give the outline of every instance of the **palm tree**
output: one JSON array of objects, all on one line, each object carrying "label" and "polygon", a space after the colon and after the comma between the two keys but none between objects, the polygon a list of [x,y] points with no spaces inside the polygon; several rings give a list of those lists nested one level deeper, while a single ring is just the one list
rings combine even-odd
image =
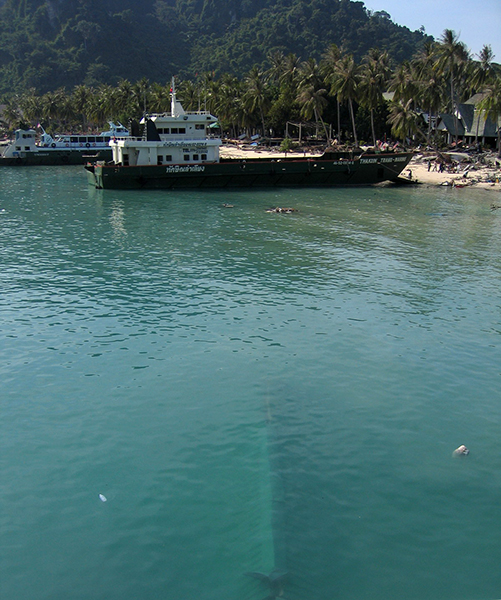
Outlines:
[{"label": "palm tree", "polygon": [[418,114],[413,110],[412,105],[413,101],[410,99],[405,103],[392,101],[390,105],[390,114],[388,118],[388,122],[392,126],[391,130],[393,135],[405,142],[406,139],[411,137],[419,131],[418,122]]},{"label": "palm tree", "polygon": [[397,69],[394,73],[389,86],[390,91],[394,92],[393,100],[405,103],[410,100],[414,101],[418,93],[418,89],[416,83],[416,79],[409,61],[404,61]]},{"label": "palm tree", "polygon": [[355,124],[353,102],[358,100],[360,76],[360,70],[358,66],[355,62],[352,55],[345,55],[340,60],[332,79],[331,88],[331,92],[342,102],[348,102],[349,109],[352,125],[355,145],[358,146],[358,141]]},{"label": "palm tree", "polygon": [[152,112],[162,113],[170,110],[170,105],[171,101],[170,96],[170,86],[163,86],[156,82],[152,84],[150,92],[150,98],[151,106],[149,107]]},{"label": "palm tree", "polygon": [[268,112],[268,123],[270,127],[275,127],[278,129],[283,129],[289,120],[297,118],[299,114],[299,109],[296,101],[298,93],[298,89],[300,73],[300,62],[298,57],[292,53],[285,55],[280,51],[276,51],[268,56],[268,60],[271,66],[266,72],[267,81],[270,85],[271,106]]},{"label": "palm tree", "polygon": [[445,29],[437,47],[438,58],[436,62],[436,66],[440,74],[444,76],[448,76],[450,84],[450,92],[451,112],[454,116],[455,128],[455,137],[456,143],[458,136],[458,123],[456,111],[457,104],[456,99],[455,81],[459,77],[461,69],[469,60],[469,53],[464,43],[460,41],[455,32],[449,29]]},{"label": "palm tree", "polygon": [[64,89],[61,88],[53,92],[48,92],[41,97],[41,114],[42,118],[47,120],[49,123],[64,121],[68,115],[68,98]]},{"label": "palm tree", "polygon": [[200,103],[201,99],[200,92],[200,87],[195,83],[190,80],[181,80],[178,85],[176,89],[182,99],[183,108],[188,111],[195,111],[200,110]]},{"label": "palm tree", "polygon": [[308,60],[304,61],[300,64],[298,75],[299,79],[299,86],[302,87],[308,85],[319,86],[322,82],[322,77],[320,71],[319,66],[317,62],[314,58],[309,58]]},{"label": "palm tree", "polygon": [[87,86],[83,85],[79,85],[74,88],[72,93],[71,100],[73,108],[76,114],[81,115],[82,121],[82,127],[85,132],[87,125],[87,121],[89,114],[89,104],[90,98],[92,94],[92,90]]},{"label": "palm tree", "polygon": [[243,97],[244,106],[250,114],[258,113],[261,121],[263,137],[265,135],[265,124],[264,115],[270,104],[270,100],[265,79],[262,73],[257,66],[254,66],[244,80],[245,90]]},{"label": "palm tree", "polygon": [[63,89],[57,91],[60,93],[61,102],[59,114],[59,118],[61,122],[65,127],[67,129],[69,123],[74,122],[76,118],[76,114],[73,108],[73,105],[71,95],[67,94],[65,90]]},{"label": "palm tree", "polygon": [[134,96],[133,86],[129,80],[125,79],[121,79],[118,83],[117,88],[117,92],[115,102],[116,116],[120,121],[124,122],[133,117],[137,116],[133,108]]},{"label": "palm tree", "polygon": [[427,96],[427,87],[429,82],[435,82],[434,76],[436,75],[435,63],[436,59],[434,44],[426,42],[420,51],[413,58],[411,64],[411,69],[417,88],[417,100],[422,108],[428,108],[428,124],[427,143],[429,144],[431,135],[432,119],[432,109],[430,106],[430,100]]},{"label": "palm tree", "polygon": [[475,64],[470,82],[472,92],[478,92],[482,91],[482,86],[495,77],[495,70],[493,64],[494,55],[490,45],[484,45],[478,56],[480,60]]},{"label": "palm tree", "polygon": [[428,109],[428,122],[427,143],[430,144],[432,125],[434,116],[439,110],[444,94],[443,78],[439,76],[436,66],[436,48],[434,44],[426,43],[418,54],[414,58],[411,65],[411,73],[414,77],[413,84],[415,83],[416,93],[417,100],[422,108]]},{"label": "palm tree", "polygon": [[360,100],[361,104],[370,110],[371,126],[372,137],[374,147],[376,144],[376,140],[374,124],[374,111],[383,101],[383,93],[390,73],[389,60],[388,54],[377,49],[371,49],[365,58],[361,73],[360,90]]},{"label": "palm tree", "polygon": [[205,72],[201,77],[201,91],[203,103],[203,109],[211,112],[215,112],[215,107],[217,104],[217,84],[216,84],[214,72]]},{"label": "palm tree", "polygon": [[423,72],[427,72],[435,67],[437,58],[436,49],[436,44],[428,42],[426,42],[418,53],[415,54],[411,62],[412,63],[407,63],[413,70],[413,71],[419,80]]},{"label": "palm tree", "polygon": [[285,70],[285,64],[286,60],[285,56],[281,50],[278,50],[273,52],[268,55],[268,61],[271,65],[268,69],[265,74],[269,82],[277,83],[280,84],[280,80]]},{"label": "palm tree", "polygon": [[[330,88],[332,85],[338,64],[340,60],[342,53],[336,44],[331,44],[322,56],[322,60],[320,64],[320,70],[324,77],[325,82]],[[340,102],[338,97],[336,97],[337,111],[337,135],[340,140],[341,137],[340,112]]]},{"label": "palm tree", "polygon": [[21,95],[21,96],[18,100],[18,105],[24,116],[24,118],[32,123],[38,123],[41,119],[41,99],[37,94],[35,88],[31,88],[31,89]]},{"label": "palm tree", "polygon": [[501,157],[501,75],[498,74],[486,88],[486,95],[479,104],[479,109],[485,111],[485,119],[490,116],[493,121],[497,126],[497,138],[498,157]]},{"label": "palm tree", "polygon": [[[475,64],[472,70],[472,74],[470,80],[471,92],[482,92],[485,85],[494,80],[495,76],[495,71],[492,63],[494,56],[490,45],[484,45],[479,55],[479,62]],[[477,118],[475,138],[475,142],[478,142],[478,134],[480,122]]]},{"label": "palm tree", "polygon": [[419,98],[428,111],[428,121],[427,142],[429,145],[431,138],[432,124],[434,116],[438,112],[444,93],[443,79],[438,76],[434,70],[430,70],[423,73],[420,83],[420,91]]},{"label": "palm tree", "polygon": [[93,95],[89,97],[88,106],[88,112],[89,116],[97,126],[101,127],[107,119],[113,118],[113,117],[117,110],[113,99],[116,97],[116,89],[107,84],[101,84]]},{"label": "palm tree", "polygon": [[227,127],[231,129],[233,137],[237,137],[237,131],[240,126],[244,126],[245,119],[242,98],[242,85],[236,77],[225,73],[218,82],[218,89],[217,103],[215,107],[215,111],[223,128]]},{"label": "palm tree", "polygon": [[304,118],[310,120],[313,116],[315,119],[317,132],[316,133],[318,138],[318,123],[319,119],[322,124],[327,141],[329,143],[329,136],[324,122],[321,117],[324,110],[328,103],[326,96],[327,90],[323,88],[317,88],[312,84],[307,84],[300,89],[297,100],[301,106],[301,114]]},{"label": "palm tree", "polygon": [[147,113],[150,85],[150,81],[144,77],[132,86],[132,103],[134,110],[135,116],[138,117]]},{"label": "palm tree", "polygon": [[282,73],[279,78],[279,81],[281,86],[281,90],[292,97],[296,95],[299,76],[300,64],[300,60],[295,53],[289,53],[285,58],[282,69]]},{"label": "palm tree", "polygon": [[3,111],[2,116],[3,122],[7,129],[14,129],[18,128],[22,121],[22,116],[18,106],[17,98],[13,98],[8,101]]},{"label": "palm tree", "polygon": [[301,63],[299,71],[299,87],[296,99],[301,108],[300,115],[307,119],[315,118],[316,128],[316,134],[318,137],[318,122],[321,121],[327,141],[329,142],[329,138],[325,124],[321,117],[324,110],[328,104],[327,96],[327,90],[322,86],[323,82],[319,66],[315,59],[311,58]]}]

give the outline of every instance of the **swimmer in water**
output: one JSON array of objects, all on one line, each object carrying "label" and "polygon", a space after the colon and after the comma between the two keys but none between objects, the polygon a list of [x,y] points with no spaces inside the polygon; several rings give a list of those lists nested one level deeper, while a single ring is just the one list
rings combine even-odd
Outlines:
[{"label": "swimmer in water", "polygon": [[453,451],[453,456],[465,456],[469,454],[469,450],[465,445],[462,445]]}]

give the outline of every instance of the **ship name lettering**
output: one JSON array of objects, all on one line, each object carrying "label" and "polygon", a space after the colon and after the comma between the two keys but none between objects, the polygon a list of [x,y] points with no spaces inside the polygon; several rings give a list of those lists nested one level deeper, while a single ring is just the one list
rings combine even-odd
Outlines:
[{"label": "ship name lettering", "polygon": [[184,166],[176,165],[174,166],[170,166],[166,167],[166,173],[193,173],[202,172],[205,170],[205,166],[201,165],[190,165]]}]

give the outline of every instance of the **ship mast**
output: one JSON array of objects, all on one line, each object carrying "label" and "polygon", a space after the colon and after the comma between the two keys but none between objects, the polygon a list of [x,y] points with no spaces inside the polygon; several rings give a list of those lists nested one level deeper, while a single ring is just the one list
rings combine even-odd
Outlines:
[{"label": "ship mast", "polygon": [[175,82],[174,77],[172,77],[171,84],[171,116],[174,117],[177,115],[175,113],[176,109],[176,99],[175,86]]}]

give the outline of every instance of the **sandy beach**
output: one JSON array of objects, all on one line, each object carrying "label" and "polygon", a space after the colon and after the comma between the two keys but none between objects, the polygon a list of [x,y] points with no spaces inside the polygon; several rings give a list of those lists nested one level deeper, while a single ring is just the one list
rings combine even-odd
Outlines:
[{"label": "sandy beach", "polygon": [[228,144],[224,143],[220,148],[220,156],[226,158],[272,158],[276,159],[288,157],[288,158],[295,157],[299,158],[304,157],[317,157],[322,154],[322,150],[312,151],[306,147],[299,150],[294,150],[284,153],[277,148],[267,147],[254,147],[249,145],[233,143]]},{"label": "sandy beach", "polygon": [[[402,172],[401,177],[410,179],[416,183],[433,186],[475,187],[497,192],[501,192],[501,160],[492,152],[479,155],[470,155],[459,152],[446,152],[438,154],[437,152],[428,152],[426,153],[416,153],[408,167]],[[242,158],[261,158],[310,157],[314,158],[320,156],[322,152],[306,148],[285,153],[273,148],[259,148],[238,144],[223,144],[220,151],[221,157]],[[439,166],[440,161],[444,163],[444,170],[440,173]]]},{"label": "sandy beach", "polygon": [[435,166],[438,153],[428,153],[426,154],[416,154],[407,168],[402,172],[402,177],[406,178],[410,175],[412,180],[430,186],[452,186],[460,188],[467,187],[472,187],[501,192],[501,166],[496,166],[496,160],[500,165],[501,161],[494,153],[486,153],[482,155],[468,155],[461,153],[444,153],[453,160],[449,170],[445,169],[442,173]]}]

